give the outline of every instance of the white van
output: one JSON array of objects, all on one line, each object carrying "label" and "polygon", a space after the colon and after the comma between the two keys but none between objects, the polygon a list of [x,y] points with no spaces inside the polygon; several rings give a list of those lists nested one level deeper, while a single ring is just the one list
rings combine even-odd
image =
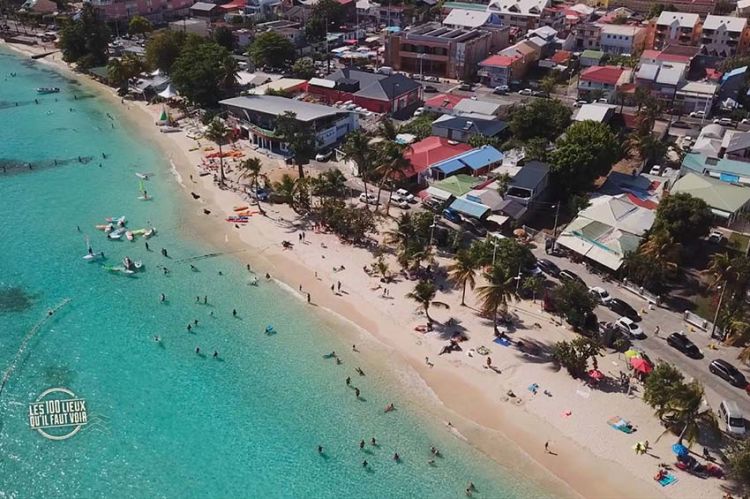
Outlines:
[{"label": "white van", "polygon": [[738,435],[744,435],[746,430],[744,417],[736,402],[723,400],[718,407],[719,418],[724,425],[727,432]]}]

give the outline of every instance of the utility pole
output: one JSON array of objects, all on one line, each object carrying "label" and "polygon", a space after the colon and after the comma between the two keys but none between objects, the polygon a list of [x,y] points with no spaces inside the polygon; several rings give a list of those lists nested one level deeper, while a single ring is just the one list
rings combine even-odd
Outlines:
[{"label": "utility pole", "polygon": [[553,237],[552,252],[554,253],[556,248],[557,226],[558,225],[559,211],[560,204],[559,201],[556,205],[556,209],[554,222],[553,233]]},{"label": "utility pole", "polygon": [[715,336],[716,325],[721,308],[722,303],[725,291],[727,286],[727,282],[725,281],[723,286],[721,286],[721,292],[716,310],[714,315],[712,327],[711,332],[711,338],[714,338]]}]

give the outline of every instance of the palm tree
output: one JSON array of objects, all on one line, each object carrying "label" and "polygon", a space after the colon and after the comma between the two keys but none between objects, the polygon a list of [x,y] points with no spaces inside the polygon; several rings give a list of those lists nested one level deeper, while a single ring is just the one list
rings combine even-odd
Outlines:
[{"label": "palm tree", "polygon": [[446,303],[437,301],[434,300],[437,290],[435,284],[430,281],[420,280],[416,285],[413,291],[406,294],[406,297],[416,301],[423,309],[428,322],[433,322],[433,321],[429,314],[429,306],[435,306],[449,308],[449,307]]},{"label": "palm tree", "polygon": [[313,186],[314,194],[323,198],[340,198],[344,196],[347,190],[346,182],[346,178],[340,170],[336,169],[332,170],[327,170],[314,179]]},{"label": "palm tree", "polygon": [[265,215],[265,212],[262,207],[259,192],[258,194],[259,183],[258,181],[261,175],[262,164],[259,158],[250,158],[240,163],[240,178],[249,178],[251,181],[252,189],[261,215]]},{"label": "palm tree", "polygon": [[494,329],[497,333],[497,315],[499,310],[506,312],[509,298],[513,296],[513,290],[512,285],[515,276],[511,276],[507,275],[504,268],[498,265],[494,265],[483,273],[483,278],[489,283],[476,289],[481,302],[481,309],[484,314],[492,316]]},{"label": "palm tree", "polygon": [[386,282],[390,281],[389,265],[381,254],[373,266],[374,268],[381,276]]},{"label": "palm tree", "polygon": [[239,66],[237,61],[232,56],[227,56],[221,61],[219,69],[219,80],[225,91],[229,92],[237,86],[239,75]]},{"label": "palm tree", "polygon": [[279,182],[274,183],[274,190],[283,202],[287,204],[296,212],[298,212],[297,202],[298,190],[298,181],[288,174],[284,174],[281,178]]},{"label": "palm tree", "polygon": [[395,141],[398,133],[398,130],[392,120],[386,117],[384,117],[380,122],[378,126],[378,135],[382,137],[388,141]]},{"label": "palm tree", "polygon": [[[704,401],[704,389],[699,381],[694,380],[684,386],[684,390],[674,393],[672,398],[662,407],[656,410],[656,414],[660,419],[674,426],[682,426],[681,432],[678,437],[678,443],[688,440],[688,446],[692,445],[699,436],[703,427],[707,427],[711,431],[717,430],[718,426],[716,418],[712,410]],[[669,427],[659,438],[670,431]]]},{"label": "palm tree", "polygon": [[[378,188],[378,198],[379,200],[383,185],[387,182],[391,182],[396,178],[403,178],[405,169],[411,165],[410,161],[403,156],[403,148],[393,142],[386,142],[379,149],[378,155],[380,164],[375,171],[382,176]],[[386,206],[386,215],[388,215],[391,202],[391,197],[389,196]]]},{"label": "palm tree", "polygon": [[220,180],[222,187],[225,182],[225,177],[223,156],[222,145],[226,142],[230,135],[231,130],[228,128],[220,118],[216,117],[211,122],[207,128],[204,136],[217,144],[219,148],[220,170]]},{"label": "palm tree", "polygon": [[465,296],[467,285],[473,290],[476,284],[475,278],[477,266],[476,261],[468,251],[462,250],[456,255],[456,259],[454,263],[448,267],[449,281],[453,284],[462,286],[462,293],[461,306],[466,306],[465,301]]},{"label": "palm tree", "polygon": [[350,133],[347,140],[343,145],[342,149],[345,159],[352,161],[357,165],[358,172],[363,182],[365,197],[368,195],[368,178],[373,158],[372,147],[370,144],[370,140],[365,133],[360,130],[356,130]]},{"label": "palm tree", "polygon": [[532,301],[535,301],[536,296],[544,289],[544,278],[538,275],[529,277],[523,280],[522,287],[523,289],[532,293]]},{"label": "palm tree", "polygon": [[680,243],[675,242],[674,238],[665,230],[661,230],[652,233],[648,236],[647,240],[642,243],[638,251],[643,255],[651,258],[656,262],[664,267],[672,275],[676,273],[679,267],[682,247]]},{"label": "palm tree", "polygon": [[315,130],[296,119],[296,113],[288,111],[278,117],[275,131],[280,140],[287,145],[288,149],[292,154],[293,159],[298,167],[299,178],[304,178],[304,170],[303,165],[309,161],[315,154],[316,144]]}]

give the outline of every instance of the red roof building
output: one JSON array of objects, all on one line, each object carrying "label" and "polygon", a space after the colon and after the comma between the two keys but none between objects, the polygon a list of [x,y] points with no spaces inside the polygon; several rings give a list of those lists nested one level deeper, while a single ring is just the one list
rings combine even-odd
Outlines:
[{"label": "red roof building", "polygon": [[425,110],[438,113],[447,113],[453,109],[464,97],[451,94],[439,94],[426,100],[424,104]]},{"label": "red roof building", "polygon": [[595,66],[584,69],[581,73],[580,80],[582,81],[605,85],[614,87],[620,79],[624,71],[622,68],[614,66]]},{"label": "red roof building", "polygon": [[557,50],[550,59],[550,60],[556,64],[561,65],[567,65],[567,64],[571,57],[571,52],[562,50]]},{"label": "red roof building", "polygon": [[422,140],[411,145],[405,150],[403,155],[405,159],[409,160],[411,164],[411,168],[406,169],[403,173],[405,178],[409,178],[419,174],[425,171],[432,165],[440,161],[450,158],[459,154],[473,149],[470,145],[463,143],[456,143],[445,138],[434,136],[430,136]]}]

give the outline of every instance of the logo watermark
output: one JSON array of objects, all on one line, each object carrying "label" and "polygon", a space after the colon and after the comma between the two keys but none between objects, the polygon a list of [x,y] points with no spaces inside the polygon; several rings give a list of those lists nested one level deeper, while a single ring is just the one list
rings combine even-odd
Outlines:
[{"label": "logo watermark", "polygon": [[30,428],[37,431],[46,438],[53,440],[65,440],[75,435],[88,420],[86,401],[77,397],[71,390],[64,388],[50,388],[38,396],[35,402],[30,403],[28,413]]}]

